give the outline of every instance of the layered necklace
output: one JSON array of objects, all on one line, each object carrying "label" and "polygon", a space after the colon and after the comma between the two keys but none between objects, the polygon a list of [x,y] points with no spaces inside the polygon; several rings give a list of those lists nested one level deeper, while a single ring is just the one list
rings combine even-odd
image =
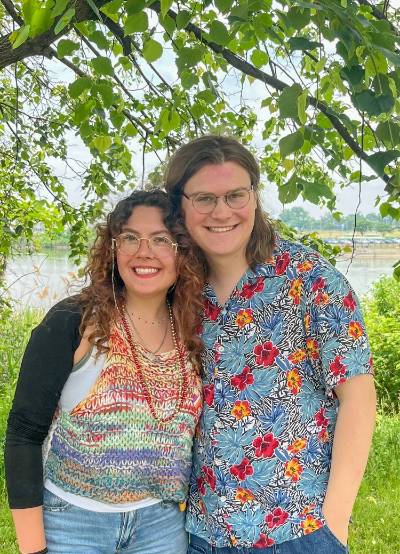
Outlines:
[{"label": "layered necklace", "polygon": [[[146,352],[147,357],[152,361],[157,361],[161,358],[157,354],[161,349],[165,341],[167,335],[168,329],[168,321],[166,321],[165,330],[161,342],[156,350],[150,350],[146,345],[144,340],[136,326],[130,314],[125,307],[125,311],[132,326]],[[146,320],[142,320],[146,323],[149,322]],[[156,323],[152,322],[150,323],[153,325]],[[142,317],[137,319],[143,319]],[[164,320],[159,320],[162,321]],[[172,325],[171,328],[172,330]]]},{"label": "layered necklace", "polygon": [[[188,389],[188,374],[182,350],[178,345],[171,305],[167,302],[170,325],[174,347],[179,359],[179,364],[181,375],[178,401],[174,411],[166,417],[162,417],[158,415],[148,386],[144,377],[142,365],[140,362],[137,352],[126,317],[127,315],[131,323],[133,323],[125,307],[120,312],[122,324],[131,352],[136,369],[139,383],[143,391],[144,396],[149,408],[151,414],[154,419],[163,424],[173,420],[181,410],[187,397]],[[156,356],[153,358],[162,366],[162,361]],[[158,352],[165,340],[166,331],[162,343],[156,352]],[[134,325],[133,328],[137,331]],[[165,327],[168,329],[168,325]]]}]

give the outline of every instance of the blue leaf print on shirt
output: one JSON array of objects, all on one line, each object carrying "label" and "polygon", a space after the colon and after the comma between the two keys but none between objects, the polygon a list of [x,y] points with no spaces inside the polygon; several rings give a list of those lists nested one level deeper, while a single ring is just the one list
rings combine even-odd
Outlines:
[{"label": "blue leaf print on shirt", "polygon": [[275,368],[271,368],[266,370],[257,370],[253,372],[254,379],[253,383],[248,385],[241,395],[245,399],[249,401],[253,400],[257,401],[268,396],[273,389],[276,385],[277,377],[278,370]]},{"label": "blue leaf print on shirt", "polygon": [[284,407],[280,404],[272,407],[271,411],[264,410],[259,417],[259,421],[263,427],[263,432],[272,432],[275,437],[279,436],[286,424],[287,416]]},{"label": "blue leaf print on shirt", "polygon": [[292,538],[291,523],[287,521],[284,525],[280,526],[271,532],[268,536],[276,542],[279,543],[284,542]]},{"label": "blue leaf print on shirt", "polygon": [[299,484],[299,488],[306,496],[310,498],[318,496],[325,492],[328,480],[328,473],[316,474],[312,469],[306,468],[302,474]]},{"label": "blue leaf print on shirt", "polygon": [[269,340],[275,344],[279,343],[282,338],[282,330],[283,320],[282,316],[278,314],[274,314],[270,319],[267,319],[261,322],[260,327],[262,335],[264,341]]},{"label": "blue leaf print on shirt", "polygon": [[241,511],[234,514],[228,518],[228,522],[233,528],[232,530],[234,535],[243,542],[249,542],[252,544],[257,541],[261,531],[261,526],[264,519],[264,514],[259,510],[253,512],[249,507],[245,511]]},{"label": "blue leaf print on shirt", "polygon": [[300,454],[300,458],[307,464],[310,464],[316,460],[320,455],[321,447],[319,442],[316,437],[311,437],[308,441],[306,446]]},{"label": "blue leaf print on shirt", "polygon": [[220,455],[227,460],[230,465],[238,464],[244,457],[244,451],[243,447],[249,445],[254,440],[256,435],[254,430],[245,431],[240,424],[236,429],[230,428],[225,429],[215,436],[215,442]]},{"label": "blue leaf print on shirt", "polygon": [[306,421],[313,417],[313,416],[318,410],[325,399],[325,396],[322,390],[316,390],[314,385],[309,382],[305,381],[303,384],[299,394],[297,395],[297,399],[299,404],[301,408],[301,417],[303,421]]},{"label": "blue leaf print on shirt", "polygon": [[360,374],[364,374],[366,372],[365,369],[369,366],[370,353],[368,349],[363,349],[356,347],[350,351],[343,357],[342,362],[344,364],[347,366],[347,370],[346,375],[348,377]]},{"label": "blue leaf print on shirt", "polygon": [[253,462],[252,466],[254,471],[252,475],[248,476],[243,482],[242,485],[247,488],[253,491],[260,491],[270,484],[274,473],[277,462],[277,459],[270,459],[268,460],[264,460],[257,462]]},{"label": "blue leaf print on shirt", "polygon": [[214,388],[214,404],[217,411],[222,410],[227,403],[233,403],[236,398],[235,393],[230,386],[226,385],[222,380],[216,380]]},{"label": "blue leaf print on shirt", "polygon": [[242,336],[231,343],[224,346],[219,365],[222,370],[228,370],[230,374],[238,374],[242,372],[243,368],[246,364],[246,355],[253,351],[253,349],[256,343],[256,337],[251,337]]},{"label": "blue leaf print on shirt", "polygon": [[217,324],[208,322],[203,323],[202,340],[204,344],[207,349],[212,349],[216,341],[217,337],[219,333],[219,328]]},{"label": "blue leaf print on shirt", "polygon": [[214,472],[216,479],[216,488],[222,496],[227,496],[229,489],[234,489],[237,487],[237,483],[233,476],[229,473],[220,469],[221,468],[215,468]]},{"label": "blue leaf print on shirt", "polygon": [[329,339],[323,346],[320,351],[321,361],[326,368],[334,358],[338,349],[340,349],[342,345],[337,339]]},{"label": "blue leaf print on shirt", "polygon": [[345,309],[339,306],[332,304],[327,307],[324,313],[320,315],[320,320],[326,321],[331,331],[339,335],[343,327],[349,323],[350,318]]}]

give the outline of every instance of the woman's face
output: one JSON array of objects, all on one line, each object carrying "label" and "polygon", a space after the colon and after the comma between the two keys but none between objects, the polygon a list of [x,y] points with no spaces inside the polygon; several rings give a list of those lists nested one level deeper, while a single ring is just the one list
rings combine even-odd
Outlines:
[{"label": "woman's face", "polygon": [[139,297],[165,297],[169,288],[174,284],[177,278],[176,267],[176,254],[172,248],[156,247],[152,249],[148,240],[141,240],[138,250],[133,254],[125,253],[123,244],[128,245],[128,249],[132,249],[132,244],[136,244],[138,238],[148,239],[159,237],[152,242],[162,244],[162,237],[166,237],[175,242],[163,221],[163,214],[159,207],[139,206],[134,208],[129,218],[122,227],[120,235],[125,238],[117,250],[116,256],[118,270],[129,295]]}]

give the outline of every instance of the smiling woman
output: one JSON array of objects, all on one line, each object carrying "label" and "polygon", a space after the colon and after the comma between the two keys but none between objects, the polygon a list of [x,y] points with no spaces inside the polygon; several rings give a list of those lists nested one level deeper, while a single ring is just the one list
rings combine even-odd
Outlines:
[{"label": "smiling woman", "polygon": [[191,445],[195,427],[201,411],[201,385],[197,370],[200,345],[195,336],[202,284],[185,230],[171,221],[168,197],[161,191],[140,191],[121,201],[109,215],[106,224],[99,226],[86,270],[88,285],[81,293],[54,306],[33,333],[25,353],[7,431],[6,452],[6,474],[9,498],[21,553],[48,552],[52,554],[123,552],[127,554],[186,554],[187,543],[183,512],[178,508],[185,502],[191,465]]}]

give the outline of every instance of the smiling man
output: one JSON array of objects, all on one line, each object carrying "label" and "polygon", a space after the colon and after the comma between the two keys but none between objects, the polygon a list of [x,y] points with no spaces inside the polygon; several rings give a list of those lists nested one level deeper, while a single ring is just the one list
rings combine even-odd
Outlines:
[{"label": "smiling man", "polygon": [[347,543],[349,519],[366,464],[374,422],[375,398],[370,351],[358,302],[349,284],[341,274],[316,252],[296,243],[279,239],[264,216],[258,194],[260,176],[258,164],[251,153],[233,138],[205,135],[180,148],[171,159],[166,174],[166,188],[173,201],[177,217],[181,218],[195,243],[204,266],[203,363],[204,410],[195,448],[186,526],[190,534],[189,554],[279,553],[284,554],[340,554],[348,551]]}]

